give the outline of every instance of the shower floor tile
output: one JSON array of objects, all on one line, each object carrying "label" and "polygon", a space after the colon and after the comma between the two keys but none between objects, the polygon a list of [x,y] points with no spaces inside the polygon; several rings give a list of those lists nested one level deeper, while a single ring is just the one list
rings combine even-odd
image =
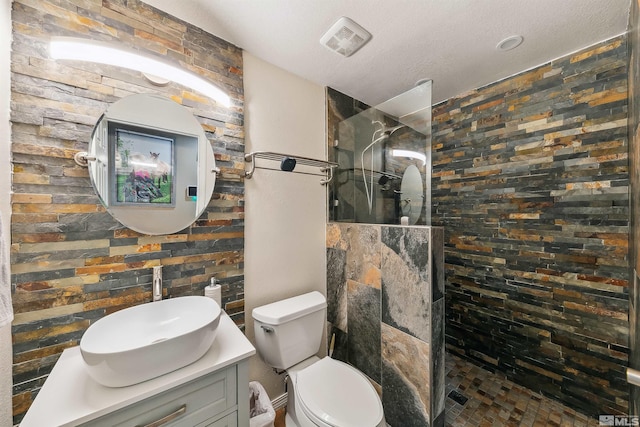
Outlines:
[{"label": "shower floor tile", "polygon": [[450,427],[545,427],[549,426],[574,427],[599,426],[598,421],[508,380],[474,365],[450,353],[446,353],[446,381],[445,426]]}]

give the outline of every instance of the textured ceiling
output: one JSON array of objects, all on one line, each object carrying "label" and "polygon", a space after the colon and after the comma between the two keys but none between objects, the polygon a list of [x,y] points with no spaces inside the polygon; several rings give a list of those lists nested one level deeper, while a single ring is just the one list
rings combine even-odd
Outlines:
[{"label": "textured ceiling", "polygon": [[[631,0],[181,0],[143,0],[149,4],[193,24],[242,48],[255,56],[318,84],[332,87],[371,105],[375,105],[412,88],[419,79],[433,79],[433,99],[434,103],[501,79],[625,32]],[[371,41],[351,57],[345,58],[319,44],[321,37],[340,16],[348,16],[373,34]],[[515,34],[524,36],[524,44],[508,52],[497,51],[496,46],[500,40]]]}]

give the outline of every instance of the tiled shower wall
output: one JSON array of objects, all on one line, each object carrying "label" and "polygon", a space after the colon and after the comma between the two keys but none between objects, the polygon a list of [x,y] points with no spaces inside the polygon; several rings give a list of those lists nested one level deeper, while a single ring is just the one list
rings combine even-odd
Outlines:
[{"label": "tiled shower wall", "polygon": [[624,378],[628,354],[628,215],[627,72],[626,37],[618,37],[436,105],[433,110],[433,224],[445,227],[447,349],[532,389],[590,415],[626,413],[628,406],[628,387]]},{"label": "tiled shower wall", "polygon": [[380,386],[386,421],[393,426],[444,426],[444,274],[443,229],[438,227],[408,227],[343,223],[329,223],[327,227],[327,286],[329,334],[336,334],[333,357],[354,365]]},{"label": "tiled shower wall", "polygon": [[[632,1],[630,10],[628,40],[629,50],[629,78],[628,82],[629,104],[629,122],[628,131],[629,139],[630,169],[629,173],[630,187],[630,245],[629,249],[630,269],[630,303],[629,312],[630,342],[629,367],[640,371],[639,324],[638,309],[640,305],[640,251],[640,154],[640,122],[639,118],[640,110],[640,6],[637,1]],[[630,396],[630,413],[634,415],[640,415],[640,387],[632,386]]]},{"label": "tiled shower wall", "polygon": [[[13,31],[11,117],[13,131],[12,152],[13,159],[12,278],[15,319],[13,326],[14,376],[14,421],[19,423],[63,349],[76,345],[83,333],[92,322],[117,309],[150,301],[151,268],[163,264],[165,296],[200,294],[214,273],[223,285],[223,303],[238,325],[244,325],[244,213],[243,154],[244,150],[242,60],[241,49],[135,0],[76,0],[70,1],[14,0],[12,13]],[[93,125],[110,104],[127,95],[140,92],[160,93],[189,108],[201,123],[211,143],[222,174],[216,181],[213,199],[205,212],[193,226],[173,235],[145,236],[127,229],[111,218],[100,203],[89,181],[87,169],[75,166],[73,153],[86,150]],[[49,37],[55,35],[89,38],[112,42],[185,67],[220,85],[232,98],[232,108],[218,107],[210,100],[176,85],[153,87],[138,73],[116,68],[85,63],[57,62],[49,59],[46,46]]]}]

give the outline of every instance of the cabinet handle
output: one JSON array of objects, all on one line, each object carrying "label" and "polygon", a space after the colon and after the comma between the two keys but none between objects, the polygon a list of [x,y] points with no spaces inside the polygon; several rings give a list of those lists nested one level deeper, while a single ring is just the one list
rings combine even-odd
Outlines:
[{"label": "cabinet handle", "polygon": [[182,415],[186,412],[187,405],[183,404],[180,408],[168,415],[160,419],[145,425],[138,425],[135,427],[159,427],[166,424]]}]

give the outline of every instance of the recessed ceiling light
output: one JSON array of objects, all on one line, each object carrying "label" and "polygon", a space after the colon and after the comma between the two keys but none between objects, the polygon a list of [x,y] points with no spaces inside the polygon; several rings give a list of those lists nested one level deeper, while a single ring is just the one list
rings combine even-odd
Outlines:
[{"label": "recessed ceiling light", "polygon": [[504,39],[497,44],[496,49],[500,51],[508,51],[513,49],[521,45],[524,40],[522,36],[518,35],[514,35]]}]

